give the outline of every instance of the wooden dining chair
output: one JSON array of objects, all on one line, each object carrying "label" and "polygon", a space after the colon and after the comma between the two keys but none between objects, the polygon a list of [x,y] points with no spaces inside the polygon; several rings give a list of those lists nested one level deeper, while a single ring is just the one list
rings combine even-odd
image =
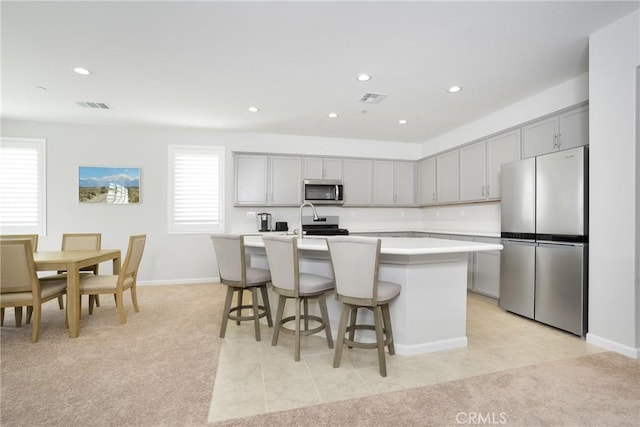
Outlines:
[{"label": "wooden dining chair", "polygon": [[[126,313],[124,307],[124,303],[123,294],[125,290],[129,289],[131,293],[132,302],[136,312],[140,312],[137,299],[137,278],[138,270],[142,257],[146,240],[146,235],[134,235],[129,238],[128,250],[123,264],[118,275],[83,275],[80,277],[79,290],[80,295],[91,295],[96,296],[102,294],[109,294],[116,295],[116,303],[121,323],[126,323]],[[90,303],[89,308],[89,313],[92,313],[93,307]]]},{"label": "wooden dining chair", "polygon": [[[101,233],[65,233],[62,237],[62,241],[61,250],[65,251],[84,250],[99,250],[101,247]],[[64,278],[66,279],[66,270],[58,270],[56,275],[45,276],[40,279],[43,280],[58,280]],[[97,263],[96,265],[85,267],[80,270],[80,274],[98,274],[99,265]],[[99,296],[89,296],[89,303],[90,305],[94,303],[99,307],[100,305]],[[62,300],[59,300],[59,305],[62,310],[63,307]],[[28,312],[27,317],[27,324],[29,321],[30,317]]]},{"label": "wooden dining chair", "polygon": [[[33,252],[36,252],[38,247],[38,234],[24,234],[20,235],[0,235],[0,240],[5,240],[26,239],[30,241]],[[17,305],[14,309],[15,317],[15,321],[16,327],[21,327],[22,323],[22,307],[17,307]],[[0,326],[4,326],[4,320],[5,310],[3,306],[0,311]],[[28,324],[30,319],[27,313],[27,322]]]},{"label": "wooden dining chair", "polygon": [[13,240],[2,240],[0,242],[0,256],[3,265],[0,271],[0,306],[4,311],[4,307],[14,307],[21,311],[23,306],[33,308],[34,318],[32,328],[32,342],[37,342],[39,337],[41,320],[41,307],[43,303],[66,294],[66,280],[53,280],[42,282],[38,279],[31,243],[29,239]]}]

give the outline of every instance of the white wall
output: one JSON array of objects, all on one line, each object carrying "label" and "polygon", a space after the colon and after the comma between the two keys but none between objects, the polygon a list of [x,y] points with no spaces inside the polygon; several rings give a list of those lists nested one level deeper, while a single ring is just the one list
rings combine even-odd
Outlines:
[{"label": "white wall", "polygon": [[[2,135],[45,138],[47,143],[47,235],[40,238],[39,247],[44,250],[59,248],[61,235],[66,232],[102,232],[102,247],[119,248],[125,253],[129,234],[147,233],[147,243],[139,277],[140,282],[167,283],[201,281],[217,277],[217,269],[211,244],[207,235],[171,235],[167,234],[168,166],[167,148],[169,144],[208,144],[226,147],[226,230],[256,232],[255,218],[247,218],[246,212],[258,209],[233,208],[233,160],[231,151],[273,152],[364,157],[408,159],[417,159],[421,147],[417,144],[392,144],[375,141],[360,141],[337,139],[191,130],[178,128],[91,126],[8,120],[2,120]],[[141,168],[141,205],[106,205],[80,204],[77,200],[78,166],[132,166]],[[319,207],[322,215],[340,214],[341,225],[352,229],[393,228],[406,224],[409,228],[420,227],[421,215],[420,209],[380,209]],[[273,213],[277,220],[289,221],[292,230],[298,217],[298,208],[259,208]],[[100,270],[108,273],[110,267],[105,263]],[[162,268],[155,268],[158,260]]]},{"label": "white wall", "polygon": [[638,116],[636,101],[636,68],[640,63],[640,12],[636,11],[599,31],[590,37],[590,182],[590,266],[589,271],[590,289],[589,326],[588,341],[636,358],[640,357],[640,284],[637,265],[639,261],[638,244],[640,233],[638,226],[639,209],[638,152],[637,126]]}]

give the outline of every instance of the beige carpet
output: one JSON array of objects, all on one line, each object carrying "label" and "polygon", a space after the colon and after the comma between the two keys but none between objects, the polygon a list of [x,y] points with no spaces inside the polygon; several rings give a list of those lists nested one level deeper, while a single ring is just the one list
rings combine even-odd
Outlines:
[{"label": "beige carpet", "polygon": [[[216,285],[187,285],[181,286],[139,287],[141,312],[136,314],[126,300],[128,323],[120,326],[112,299],[103,297],[103,305],[93,316],[83,315],[80,338],[69,340],[62,315],[54,302],[46,304],[40,341],[34,345],[30,341],[31,327],[14,328],[12,312],[8,312],[1,336],[0,421],[1,426],[74,426],[97,425],[122,426],[206,426],[221,343],[218,334],[224,289]],[[392,393],[227,421],[218,425],[415,425],[425,426],[489,424],[535,426],[638,426],[640,418],[640,362],[612,353],[590,355]]]}]

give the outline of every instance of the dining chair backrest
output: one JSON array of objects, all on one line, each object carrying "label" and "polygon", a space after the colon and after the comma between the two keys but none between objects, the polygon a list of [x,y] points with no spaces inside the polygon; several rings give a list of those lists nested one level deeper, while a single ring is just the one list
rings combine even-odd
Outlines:
[{"label": "dining chair backrest", "polygon": [[355,236],[335,236],[327,239],[335,282],[336,294],[351,298],[356,298],[370,301],[371,305],[377,305],[377,295],[379,262],[381,243],[380,239]]},{"label": "dining chair backrest", "polygon": [[264,243],[271,274],[272,286],[294,292],[293,296],[297,298],[299,295],[299,271],[297,241],[297,237],[293,236],[273,235],[264,235],[262,238]]},{"label": "dining chair backrest", "polygon": [[119,278],[121,282],[128,280],[136,280],[138,270],[142,257],[146,240],[146,235],[134,235],[129,238],[128,250],[123,265],[121,269]]},{"label": "dining chair backrest", "polygon": [[39,285],[36,273],[36,269],[30,239],[8,240],[3,238],[0,242],[0,258],[2,261],[2,268],[0,268],[0,293],[26,292],[37,292]]},{"label": "dining chair backrest", "polygon": [[36,252],[38,249],[38,234],[23,234],[21,235],[0,235],[0,240],[4,240],[27,239],[31,241],[31,247],[33,252]]},{"label": "dining chair backrest", "polygon": [[[65,251],[84,250],[99,250],[101,247],[101,233],[65,233],[62,237],[62,243],[61,250]],[[81,271],[91,271],[97,275],[98,273],[98,264],[82,268]]]},{"label": "dining chair backrest", "polygon": [[62,245],[61,249],[64,251],[83,250],[97,250],[101,248],[101,233],[67,233],[62,235]]},{"label": "dining chair backrest", "polygon": [[231,283],[244,284],[246,280],[246,269],[244,243],[244,237],[238,234],[218,233],[210,236],[213,244],[218,266],[221,281]]}]

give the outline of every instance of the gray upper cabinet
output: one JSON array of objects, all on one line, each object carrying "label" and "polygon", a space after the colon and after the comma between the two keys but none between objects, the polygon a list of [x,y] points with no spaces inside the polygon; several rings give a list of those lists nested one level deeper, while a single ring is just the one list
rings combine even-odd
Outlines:
[{"label": "gray upper cabinet", "polygon": [[418,184],[419,188],[418,193],[418,204],[423,206],[435,204],[437,202],[436,191],[436,157],[431,157],[421,160],[418,164]]},{"label": "gray upper cabinet", "polygon": [[299,206],[302,202],[302,162],[300,157],[280,156],[270,156],[270,184],[271,182],[269,205],[292,205]]},{"label": "gray upper cabinet", "polygon": [[560,133],[558,142],[560,150],[568,149],[589,144],[589,111],[587,106],[568,111],[560,115],[559,120],[559,129]]},{"label": "gray upper cabinet", "polygon": [[364,159],[344,159],[344,184],[345,200],[344,205],[349,206],[367,206],[372,204],[372,161]]},{"label": "gray upper cabinet", "polygon": [[413,205],[415,202],[415,163],[407,161],[394,161],[394,203],[400,205]]},{"label": "gray upper cabinet", "polygon": [[342,179],[343,177],[342,165],[343,163],[342,159],[332,158],[310,157],[303,159],[303,179]]},{"label": "gray upper cabinet", "polygon": [[588,144],[588,106],[582,106],[563,113],[537,121],[523,127],[522,130],[523,158],[527,158]]},{"label": "gray upper cabinet", "polygon": [[415,197],[414,192],[414,166],[413,162],[396,161],[385,161],[375,160],[373,163],[373,175],[374,179],[373,192],[373,205],[413,205]]},{"label": "gray upper cabinet", "polygon": [[523,139],[523,158],[528,158],[551,152],[556,149],[558,129],[558,118],[554,116],[543,120],[538,121],[523,127],[522,131]]},{"label": "gray upper cabinet", "polygon": [[301,188],[302,184],[301,171],[301,161],[300,157],[284,156],[273,156],[257,154],[234,154],[235,200],[235,206],[266,206],[271,205],[290,206],[299,206],[301,202]]},{"label": "gray upper cabinet", "polygon": [[487,182],[486,195],[487,199],[501,199],[501,189],[500,185],[502,164],[514,161],[520,160],[521,150],[521,133],[520,128],[512,131],[492,137],[486,141],[487,165]]},{"label": "gray upper cabinet", "polygon": [[486,199],[487,195],[486,186],[486,143],[483,141],[460,148],[460,201],[476,201]]},{"label": "gray upper cabinet", "polygon": [[267,205],[268,200],[267,196],[268,188],[268,155],[234,154],[235,184],[235,204],[251,206],[260,205]]},{"label": "gray upper cabinet", "polygon": [[394,181],[393,177],[394,173],[394,168],[393,161],[383,161],[375,160],[373,163],[373,175],[374,179],[373,192],[373,204],[378,205],[390,205],[394,204]]},{"label": "gray upper cabinet", "polygon": [[458,149],[437,156],[436,173],[437,177],[436,182],[436,195],[438,203],[451,203],[459,201],[459,165],[458,161],[459,153]]}]

